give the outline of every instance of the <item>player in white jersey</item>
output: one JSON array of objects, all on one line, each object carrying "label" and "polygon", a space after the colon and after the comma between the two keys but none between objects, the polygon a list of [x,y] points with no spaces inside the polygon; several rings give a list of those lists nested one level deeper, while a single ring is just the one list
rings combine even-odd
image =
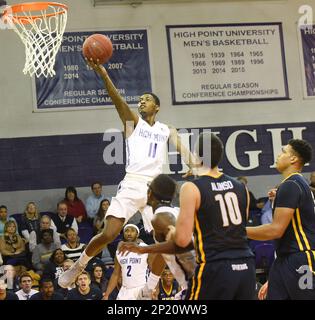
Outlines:
[{"label": "player in white jersey", "polygon": [[[140,291],[145,285],[147,280],[148,268],[148,254],[143,254],[133,253],[126,256],[122,255],[117,249],[115,260],[115,265],[114,270],[110,278],[108,286],[103,296],[104,300],[107,300],[109,296],[116,286],[121,276],[122,282],[122,286],[117,296],[117,300],[136,300],[137,297]],[[124,239],[128,242],[137,243],[141,246],[145,246],[146,244],[142,242],[139,243],[138,237],[139,235],[139,230],[137,226],[133,224],[127,224],[124,228]]]},{"label": "player in white jersey", "polygon": [[[152,206],[154,212],[154,216],[152,220],[152,224],[154,229],[154,237],[156,244],[143,247],[138,246],[136,243],[122,243],[119,250],[122,254],[126,252],[149,253],[160,253],[177,281],[183,292],[188,288],[188,280],[193,276],[195,268],[195,251],[192,243],[187,247],[185,249],[177,247],[172,240],[165,242],[170,229],[170,226],[175,227],[177,217],[179,213],[179,208],[173,207],[171,205],[172,200],[176,192],[176,182],[168,176],[164,174],[160,174],[153,180],[149,186],[148,193],[148,205]],[[161,274],[161,269],[156,267],[155,261],[153,261],[151,273],[155,274],[156,283],[148,283],[143,289],[139,298],[143,299],[151,297],[151,292],[155,287]]]},{"label": "player in white jersey", "polygon": [[138,109],[140,116],[130,109],[127,103],[119,93],[109,77],[105,68],[97,62],[88,61],[89,65],[100,75],[122,121],[124,126],[124,132],[126,140],[126,153],[128,157],[126,165],[126,176],[120,184],[118,190],[116,197],[113,198],[105,218],[105,225],[102,232],[92,238],[90,242],[81,256],[72,267],[63,274],[58,280],[59,285],[65,288],[71,286],[77,276],[85,267],[90,259],[101,251],[106,245],[114,240],[120,232],[123,226],[137,211],[141,211],[145,229],[148,231],[152,230],[151,221],[153,214],[151,208],[146,205],[147,199],[147,184],[152,180],[155,175],[161,173],[163,160],[168,140],[172,141],[178,151],[182,156],[186,164],[191,168],[197,163],[191,153],[183,146],[175,128],[171,128],[155,120],[160,107],[160,102],[158,97],[152,93],[144,93],[140,98],[138,105]]}]

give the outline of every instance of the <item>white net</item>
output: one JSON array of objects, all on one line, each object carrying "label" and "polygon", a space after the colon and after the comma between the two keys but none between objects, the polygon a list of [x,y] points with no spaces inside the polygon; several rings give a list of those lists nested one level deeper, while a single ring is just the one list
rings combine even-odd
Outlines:
[{"label": "white net", "polygon": [[[15,32],[18,34],[25,46],[26,62],[22,73],[38,77],[42,76],[46,77],[55,75],[54,66],[57,53],[62,42],[67,20],[67,11],[63,6],[59,6],[58,4],[50,3],[37,10],[28,8],[28,10],[16,13],[12,12],[12,17],[8,16],[7,19],[12,21],[12,26]],[[27,7],[23,5],[23,9]]]}]

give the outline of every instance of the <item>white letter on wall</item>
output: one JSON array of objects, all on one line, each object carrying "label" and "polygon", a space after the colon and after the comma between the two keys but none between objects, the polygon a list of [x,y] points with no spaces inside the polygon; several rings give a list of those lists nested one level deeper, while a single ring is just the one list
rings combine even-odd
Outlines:
[{"label": "white letter on wall", "polygon": [[239,170],[248,170],[256,168],[259,166],[259,154],[263,152],[261,150],[251,151],[246,151],[245,154],[247,154],[249,158],[249,165],[246,167],[241,165],[238,160],[236,154],[236,140],[240,134],[246,134],[252,137],[255,143],[256,141],[257,143],[257,134],[256,130],[251,131],[245,130],[238,130],[231,134],[228,139],[226,143],[226,154],[227,158],[233,167],[234,167]]}]

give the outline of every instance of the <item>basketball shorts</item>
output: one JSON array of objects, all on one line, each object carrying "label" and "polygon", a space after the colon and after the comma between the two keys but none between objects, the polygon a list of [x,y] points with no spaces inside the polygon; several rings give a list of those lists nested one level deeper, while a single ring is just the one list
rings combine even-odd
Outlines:
[{"label": "basketball shorts", "polygon": [[144,286],[143,284],[143,286],[131,288],[129,288],[122,286],[117,296],[117,299],[115,300],[137,300],[137,298],[141,290]]},{"label": "basketball shorts", "polygon": [[269,273],[267,299],[270,300],[286,300],[290,299],[297,300],[315,300],[315,277],[310,268],[310,265],[313,269],[315,252],[308,251],[308,255],[304,252],[293,253],[284,257],[277,257],[272,266]]},{"label": "basketball shorts", "polygon": [[249,258],[225,259],[212,261],[198,265],[195,271],[195,274],[191,280],[187,292],[186,299],[191,300],[253,300],[255,297],[256,276],[255,265],[255,259],[251,257]]},{"label": "basketball shorts", "polygon": [[125,178],[119,184],[116,196],[112,198],[112,200],[105,217],[112,216],[125,219],[124,224],[127,224],[128,220],[135,214],[139,211],[142,215],[143,222],[145,230],[148,232],[152,231],[153,229],[151,222],[153,216],[153,212],[152,207],[147,205],[147,192],[148,188],[147,184],[154,178],[131,174],[126,174]]}]

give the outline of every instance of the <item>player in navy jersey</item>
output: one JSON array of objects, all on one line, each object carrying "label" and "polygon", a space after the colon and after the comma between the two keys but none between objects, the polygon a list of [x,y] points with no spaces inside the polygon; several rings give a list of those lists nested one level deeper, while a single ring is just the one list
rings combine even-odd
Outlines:
[{"label": "player in navy jersey", "polygon": [[315,265],[315,221],[314,198],[307,181],[301,174],[303,166],[311,160],[312,156],[312,148],[310,144],[304,140],[292,139],[282,148],[282,152],[278,155],[276,163],[277,170],[283,175],[284,179],[277,189],[273,207],[273,220],[271,223],[256,227],[247,227],[247,233],[249,238],[256,240],[272,240],[276,239],[276,251],[277,257],[273,264],[269,273],[268,290],[267,299],[315,299],[315,292],[313,284]]},{"label": "player in navy jersey", "polygon": [[[249,196],[246,187],[235,179],[219,171],[218,166],[223,154],[223,145],[220,139],[212,133],[202,133],[198,138],[196,144],[196,153],[202,161],[203,167],[199,170],[198,177],[194,181],[183,184],[180,193],[180,212],[177,220],[174,238],[177,245],[185,248],[191,240],[192,232],[194,236],[197,264],[194,276],[189,286],[186,298],[193,300],[232,299],[254,299],[255,291],[255,268],[253,254],[248,245],[245,226],[248,214]],[[210,159],[204,158],[206,154],[210,155]]]},{"label": "player in navy jersey", "polygon": [[157,296],[157,300],[174,300],[176,295],[180,289],[178,284],[168,267],[165,267],[165,268],[161,275],[161,279],[159,281],[155,295]]},{"label": "player in navy jersey", "polygon": [[152,93],[144,93],[140,98],[138,105],[139,115],[131,109],[112,82],[105,68],[100,64],[89,61],[89,65],[100,75],[122,121],[124,126],[124,133],[126,140],[126,175],[119,185],[117,193],[113,198],[105,216],[105,224],[102,232],[93,237],[80,257],[72,267],[61,275],[58,280],[59,285],[64,288],[71,286],[77,276],[85,267],[90,259],[101,251],[106,245],[114,240],[128,221],[137,211],[141,212],[145,230],[148,232],[152,231],[151,220],[153,216],[152,208],[147,205],[147,183],[151,182],[155,176],[161,173],[167,149],[167,144],[169,140],[173,143],[187,165],[191,167],[195,164],[194,158],[189,151],[184,147],[178,134],[175,128],[171,127],[156,120],[156,116],[160,108],[160,102],[158,97]]}]

